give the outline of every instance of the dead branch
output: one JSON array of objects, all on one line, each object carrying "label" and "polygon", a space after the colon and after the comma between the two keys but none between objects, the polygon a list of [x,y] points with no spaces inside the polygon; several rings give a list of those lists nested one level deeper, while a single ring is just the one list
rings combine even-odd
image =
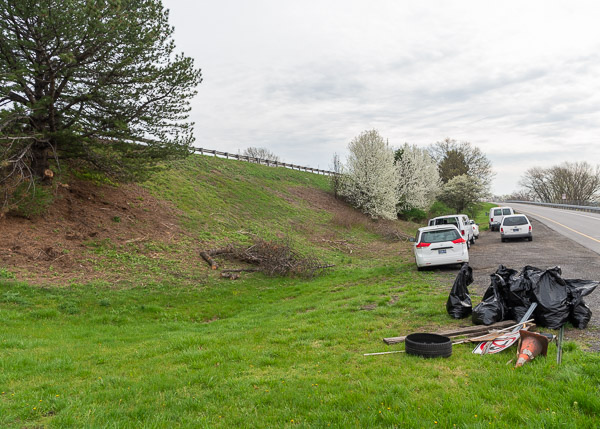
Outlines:
[{"label": "dead branch", "polygon": [[224,272],[230,272],[259,271],[272,276],[289,276],[312,277],[321,273],[326,269],[335,266],[333,265],[324,263],[314,256],[304,256],[293,250],[289,240],[267,241],[259,238],[255,238],[254,243],[247,247],[235,246],[230,244],[224,248],[210,250],[200,252],[201,257],[210,265],[213,270],[219,268],[213,257],[218,255],[222,255],[227,258],[254,265],[259,268],[253,269],[229,270],[224,270]]},{"label": "dead branch", "polygon": [[218,267],[217,263],[214,260],[210,255],[208,252],[202,251],[201,250],[200,255],[211,267],[211,269],[216,270]]}]

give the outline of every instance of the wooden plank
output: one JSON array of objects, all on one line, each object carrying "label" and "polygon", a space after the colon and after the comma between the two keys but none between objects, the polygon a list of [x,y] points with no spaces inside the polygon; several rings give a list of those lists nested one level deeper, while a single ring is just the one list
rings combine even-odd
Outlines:
[{"label": "wooden plank", "polygon": [[[463,335],[476,334],[485,334],[494,329],[500,329],[515,325],[518,322],[511,320],[498,322],[490,325],[477,325],[451,330],[436,332],[436,334],[445,336],[450,337],[454,337]],[[401,336],[397,337],[393,337],[385,338],[383,340],[387,345],[394,344],[404,342],[406,336]]]}]

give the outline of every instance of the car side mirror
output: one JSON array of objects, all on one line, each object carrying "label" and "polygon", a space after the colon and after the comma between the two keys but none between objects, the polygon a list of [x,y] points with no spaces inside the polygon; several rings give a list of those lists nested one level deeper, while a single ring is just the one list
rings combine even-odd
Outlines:
[{"label": "car side mirror", "polygon": [[416,241],[415,238],[409,238],[409,242],[415,242]]}]

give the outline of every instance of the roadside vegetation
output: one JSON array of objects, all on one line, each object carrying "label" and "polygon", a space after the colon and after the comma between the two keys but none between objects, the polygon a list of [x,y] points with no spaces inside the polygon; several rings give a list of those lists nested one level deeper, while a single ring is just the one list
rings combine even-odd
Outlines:
[{"label": "roadside vegetation", "polygon": [[[401,353],[366,357],[362,353],[403,349],[402,345],[386,346],[381,338],[419,331],[429,332],[462,324],[446,315],[445,303],[456,271],[451,270],[416,272],[409,244],[397,234],[412,235],[419,223],[373,221],[331,196],[327,177],[248,163],[196,156],[180,161],[144,185],[155,195],[174,204],[183,230],[179,239],[162,245],[159,238],[127,244],[91,239],[81,251],[81,258],[89,258],[100,273],[108,273],[89,281],[22,282],[8,266],[0,269],[0,316],[4,322],[0,340],[0,427],[91,427],[111,425],[118,427],[448,427],[594,427],[597,416],[600,362],[575,343],[567,343],[561,367],[555,364],[555,346],[551,344],[547,359],[539,358],[518,371],[507,364],[514,352],[482,357],[471,354],[472,345],[456,345],[449,359],[426,360]],[[319,255],[337,267],[314,279],[268,277],[259,273],[243,274],[239,280],[222,279],[198,255],[197,251],[233,241],[250,243],[250,236],[290,237],[300,252]],[[475,218],[484,227],[488,221],[480,210]],[[113,225],[120,227],[130,221],[124,217]],[[119,281],[109,280],[114,272],[119,272]]]}]

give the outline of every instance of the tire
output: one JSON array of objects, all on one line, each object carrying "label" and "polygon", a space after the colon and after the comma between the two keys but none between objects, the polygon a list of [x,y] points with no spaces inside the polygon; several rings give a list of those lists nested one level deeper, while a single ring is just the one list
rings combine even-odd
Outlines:
[{"label": "tire", "polygon": [[506,242],[506,240],[503,236],[501,239],[501,242]]},{"label": "tire", "polygon": [[528,237],[528,241],[532,242],[531,241],[534,239],[532,237]]},{"label": "tire", "polygon": [[450,338],[441,335],[426,333],[416,333],[408,335],[405,339],[405,353],[428,358],[439,357],[450,357],[452,353],[452,343]]},{"label": "tire", "polygon": [[475,237],[472,237],[470,243],[471,241],[471,245],[474,245],[475,243]]},{"label": "tire", "polygon": [[424,271],[425,269],[425,267],[417,267],[417,270],[420,271]]}]

